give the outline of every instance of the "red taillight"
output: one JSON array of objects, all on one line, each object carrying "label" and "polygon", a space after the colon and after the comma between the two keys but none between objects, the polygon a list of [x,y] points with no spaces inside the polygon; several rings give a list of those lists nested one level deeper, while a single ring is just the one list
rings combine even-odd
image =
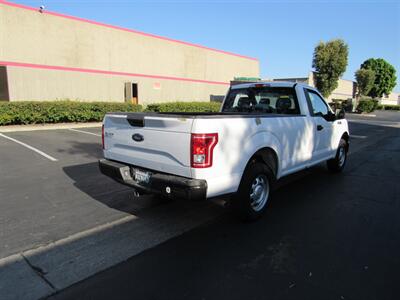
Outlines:
[{"label": "red taillight", "polygon": [[213,162],[213,150],[218,142],[218,133],[213,133],[209,134],[191,134],[191,166],[194,168],[204,168],[211,167]]},{"label": "red taillight", "polygon": [[104,138],[104,125],[102,125],[102,148],[105,149]]}]

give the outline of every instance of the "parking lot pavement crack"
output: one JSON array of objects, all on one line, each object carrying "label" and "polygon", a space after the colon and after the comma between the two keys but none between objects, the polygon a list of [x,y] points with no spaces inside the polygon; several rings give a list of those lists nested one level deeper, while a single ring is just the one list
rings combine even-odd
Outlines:
[{"label": "parking lot pavement crack", "polygon": [[24,260],[33,271],[52,289],[55,291],[57,291],[56,287],[44,276],[48,273],[41,268],[32,264],[26,256],[22,253],[21,254],[21,255]]},{"label": "parking lot pavement crack", "polygon": [[32,270],[52,287],[52,291],[58,291],[123,261],[145,250],[153,247],[169,239],[185,232],[216,217],[221,211],[219,206],[211,205],[202,205],[200,210],[185,208],[177,209],[181,204],[175,203],[176,213],[172,217],[169,209],[161,207],[139,218],[133,215],[128,216],[116,221],[105,224],[52,243],[46,246],[30,250],[24,252],[26,262]]},{"label": "parking lot pavement crack", "polygon": [[37,269],[33,268],[29,261],[20,253],[0,259],[0,299],[21,299],[34,300],[41,299],[55,293],[56,291],[49,282],[40,275]]}]

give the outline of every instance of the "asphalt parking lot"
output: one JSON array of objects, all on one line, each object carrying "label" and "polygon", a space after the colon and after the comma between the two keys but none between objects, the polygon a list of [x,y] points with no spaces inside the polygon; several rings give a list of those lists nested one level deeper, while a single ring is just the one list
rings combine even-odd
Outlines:
[{"label": "asphalt parking lot", "polygon": [[[91,128],[69,129],[0,133],[0,142],[0,241],[0,296],[37,299],[59,290],[131,256],[209,220],[222,212],[221,206],[208,203],[164,203],[154,197],[146,196],[141,199],[135,198],[132,190],[115,182],[99,173],[96,161],[102,156],[101,145],[101,128]],[[20,275],[20,269],[33,269],[39,277]],[[29,291],[18,288],[32,281],[34,277],[37,281]],[[22,266],[17,266],[15,260]]]},{"label": "asphalt parking lot", "polygon": [[[99,145],[99,136],[67,130],[44,131],[5,133],[6,136],[16,139],[36,148],[57,159],[57,161],[52,161],[43,156],[12,141],[0,137],[0,153],[1,167],[0,172],[2,180],[0,184],[2,194],[1,209],[1,239],[7,242],[1,244],[0,253],[1,257],[32,248],[50,241],[56,240],[96,225],[115,220],[123,216],[120,211],[107,209],[107,205],[103,205],[107,198],[112,204],[121,199],[129,197],[129,191],[125,188],[103,178],[98,173],[95,161],[102,154]],[[96,129],[84,129],[88,132],[98,134],[100,130]]]},{"label": "asphalt parking lot", "polygon": [[98,169],[97,160],[102,157],[101,144],[101,128],[86,128],[84,129],[39,131],[4,133],[7,137],[15,139],[42,151],[58,161],[53,161],[19,144],[0,136],[0,161],[1,165],[0,174],[1,178],[0,187],[2,198],[0,205],[1,240],[6,241],[0,245],[0,257],[4,257],[14,253],[42,245],[107,222],[111,222],[132,214],[138,216],[147,208],[154,207],[160,204],[157,199],[150,197],[143,201],[134,201],[132,190],[115,182],[99,173]]},{"label": "asphalt parking lot", "polygon": [[[400,114],[391,113],[372,117],[350,116],[351,153],[346,170],[342,175],[330,175],[322,165],[283,180],[273,196],[269,212],[257,223],[243,224],[225,214],[221,203],[190,203],[179,201],[164,203],[154,197],[135,199],[130,189],[114,182],[98,172],[97,161],[101,156],[100,128],[68,129],[4,133],[0,139],[0,280],[0,293],[35,299],[56,293],[55,299],[119,298],[158,299],[261,299],[396,299],[400,296],[398,282],[400,275],[400,185]],[[7,275],[12,265],[1,261],[16,254],[21,255],[24,268],[32,268],[42,281],[30,290],[29,297],[22,291],[18,294],[19,281]]]}]

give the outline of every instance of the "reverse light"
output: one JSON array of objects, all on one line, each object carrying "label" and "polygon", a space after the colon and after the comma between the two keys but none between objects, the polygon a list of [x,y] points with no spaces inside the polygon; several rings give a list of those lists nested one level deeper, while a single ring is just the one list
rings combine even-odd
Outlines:
[{"label": "reverse light", "polygon": [[218,141],[218,133],[211,133],[209,134],[191,134],[191,167],[196,168],[207,168],[212,166],[213,160],[213,148],[217,145]]}]

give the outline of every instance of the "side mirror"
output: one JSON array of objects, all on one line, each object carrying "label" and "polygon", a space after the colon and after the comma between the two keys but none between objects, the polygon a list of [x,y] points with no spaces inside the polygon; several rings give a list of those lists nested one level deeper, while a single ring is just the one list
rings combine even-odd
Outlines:
[{"label": "side mirror", "polygon": [[323,116],[326,121],[331,122],[335,121],[337,118],[335,114],[330,111],[329,110],[327,114]]},{"label": "side mirror", "polygon": [[345,117],[345,109],[343,108],[341,109],[336,111],[336,119],[344,119]]}]

